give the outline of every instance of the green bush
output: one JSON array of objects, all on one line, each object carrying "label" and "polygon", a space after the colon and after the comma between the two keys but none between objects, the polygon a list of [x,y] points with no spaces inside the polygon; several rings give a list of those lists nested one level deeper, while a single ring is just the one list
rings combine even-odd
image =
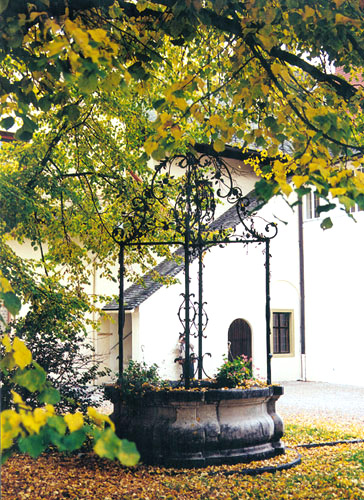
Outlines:
[{"label": "green bush", "polygon": [[230,387],[242,386],[246,385],[248,381],[254,380],[252,369],[252,363],[251,359],[249,359],[244,355],[242,355],[237,357],[232,361],[225,359],[223,364],[219,369],[216,375],[216,382],[219,387]]},{"label": "green bush", "polygon": [[149,366],[144,362],[139,362],[130,360],[128,366],[123,372],[120,382],[120,393],[122,398],[126,401],[132,402],[132,401],[141,397],[148,389],[158,387],[162,384],[162,382],[158,373],[158,366],[155,364]]}]

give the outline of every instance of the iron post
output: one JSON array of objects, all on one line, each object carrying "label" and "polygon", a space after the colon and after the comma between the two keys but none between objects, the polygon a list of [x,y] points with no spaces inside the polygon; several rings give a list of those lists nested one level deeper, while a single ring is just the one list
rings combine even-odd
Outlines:
[{"label": "iron post", "polygon": [[121,241],[119,244],[119,300],[118,323],[118,337],[119,341],[118,358],[118,379],[120,383],[122,377],[123,371],[123,333],[125,320],[124,297],[124,245]]},{"label": "iron post", "polygon": [[[198,252],[199,265],[198,276],[198,379],[201,380],[203,372],[203,357],[202,350],[203,328],[203,267],[202,256],[203,252],[202,247],[202,243],[203,242],[199,241]],[[200,234],[199,239],[200,241]]]},{"label": "iron post", "polygon": [[270,385],[271,383],[271,360],[272,356],[271,351],[271,331],[270,324],[271,320],[270,299],[270,240],[266,238],[265,243],[265,254],[266,284],[266,339],[267,373],[267,384]]}]

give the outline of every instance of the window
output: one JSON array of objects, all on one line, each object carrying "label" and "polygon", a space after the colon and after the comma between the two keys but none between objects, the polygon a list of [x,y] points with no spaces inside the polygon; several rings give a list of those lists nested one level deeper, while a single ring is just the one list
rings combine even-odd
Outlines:
[{"label": "window", "polygon": [[364,208],[360,208],[356,203],[354,206],[350,208],[350,213],[356,213],[354,212],[364,211]]},{"label": "window", "polygon": [[292,312],[273,312],[273,354],[292,354],[292,341],[291,337],[292,329]]},{"label": "window", "polygon": [[318,194],[315,192],[311,192],[306,195],[306,202],[305,204],[306,208],[305,213],[305,218],[308,219],[318,218],[319,216],[318,210],[317,210],[320,204],[320,200]]}]

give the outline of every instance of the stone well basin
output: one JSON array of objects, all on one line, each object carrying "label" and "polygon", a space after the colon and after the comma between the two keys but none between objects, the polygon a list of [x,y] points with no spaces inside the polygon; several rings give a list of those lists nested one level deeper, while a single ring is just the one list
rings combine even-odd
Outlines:
[{"label": "stone well basin", "polygon": [[283,386],[271,386],[263,388],[237,389],[208,389],[204,391],[171,391],[149,392],[131,406],[120,400],[117,389],[107,390],[114,405],[114,411],[111,417],[116,424],[116,431],[119,436],[135,442],[140,453],[142,461],[149,464],[179,467],[199,467],[208,465],[229,464],[264,459],[284,453],[284,445],[280,440],[283,435],[283,421],[275,411],[275,403],[283,393]]}]

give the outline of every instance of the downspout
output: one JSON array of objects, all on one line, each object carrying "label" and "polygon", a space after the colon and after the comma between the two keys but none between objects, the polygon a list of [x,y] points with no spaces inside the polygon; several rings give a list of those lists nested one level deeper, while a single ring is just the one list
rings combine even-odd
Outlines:
[{"label": "downspout", "polygon": [[[97,337],[96,338],[95,322],[96,320],[95,311],[93,308],[92,315],[92,341],[94,349],[92,356],[94,362],[96,361]],[[92,293],[93,301],[95,301],[96,293],[96,278],[97,280],[96,274],[97,272],[95,262],[93,265],[93,274],[92,289]]]},{"label": "downspout", "polygon": [[306,349],[305,326],[305,290],[304,267],[304,251],[303,228],[303,215],[302,202],[298,206],[298,231],[299,253],[299,280],[300,302],[300,335],[301,357],[301,380],[307,381],[306,368]]}]

